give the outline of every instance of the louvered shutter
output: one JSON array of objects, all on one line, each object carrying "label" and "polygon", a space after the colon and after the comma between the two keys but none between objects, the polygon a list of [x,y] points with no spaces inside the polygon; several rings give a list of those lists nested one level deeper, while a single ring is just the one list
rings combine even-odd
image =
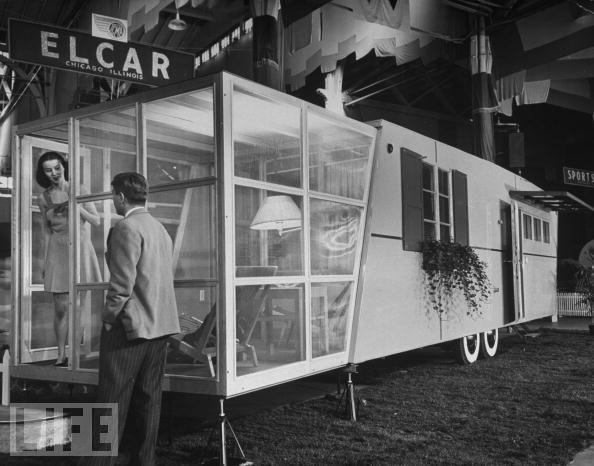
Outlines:
[{"label": "louvered shutter", "polygon": [[422,156],[402,147],[401,152],[401,174],[402,198],[403,248],[408,251],[421,251],[423,239],[423,208],[422,185]]}]

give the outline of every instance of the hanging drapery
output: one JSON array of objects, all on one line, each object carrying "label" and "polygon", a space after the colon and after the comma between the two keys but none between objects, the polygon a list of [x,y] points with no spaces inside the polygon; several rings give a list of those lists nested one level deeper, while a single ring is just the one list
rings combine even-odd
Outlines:
[{"label": "hanging drapery", "polygon": [[577,16],[569,3],[561,3],[494,32],[491,37],[495,60],[494,67],[495,85],[501,113],[511,115],[513,101],[518,105],[541,103],[548,103],[579,111],[594,112],[594,104],[589,85],[589,80],[594,77],[594,15],[585,15]]},{"label": "hanging drapery", "polygon": [[169,0],[129,0],[128,9],[126,18],[128,19],[130,34],[142,27],[147,31],[151,29],[157,25],[159,21],[159,12],[172,2]]},{"label": "hanging drapery", "polygon": [[[444,18],[431,17],[421,21],[423,8],[429,8],[436,0],[400,0],[396,2],[388,0],[337,0],[323,6],[289,25],[286,30],[285,55],[285,82],[292,91],[304,85],[306,76],[319,67],[324,74],[333,71],[336,67],[336,63],[352,53],[358,60],[372,51],[379,57],[393,56],[398,64],[406,63],[420,58],[426,63],[437,56],[435,47],[436,37],[454,40],[443,27],[444,23],[460,24],[461,13],[449,8],[439,10],[449,14]],[[461,29],[449,27],[450,32],[455,30],[457,35]]]}]

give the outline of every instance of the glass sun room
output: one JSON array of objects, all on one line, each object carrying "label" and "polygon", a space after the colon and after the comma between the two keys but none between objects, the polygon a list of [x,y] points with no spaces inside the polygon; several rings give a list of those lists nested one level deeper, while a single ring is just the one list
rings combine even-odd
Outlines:
[{"label": "glass sun room", "polygon": [[[15,134],[14,258],[13,377],[93,384],[97,381],[100,317],[110,274],[104,256],[108,231],[119,219],[111,202],[110,181],[118,171],[139,171],[147,177],[151,188],[147,208],[168,229],[174,244],[175,287],[182,333],[169,337],[165,389],[229,397],[346,364],[355,301],[376,129],[335,115],[287,95],[222,72],[208,80],[191,81],[19,126]],[[64,227],[68,229],[69,251],[63,259],[68,266],[68,338],[69,368],[54,367],[57,351],[53,326],[54,296],[43,289],[46,231],[39,206],[44,189],[36,181],[37,161],[46,150],[60,152],[68,161],[70,199]],[[81,208],[95,212],[100,221],[91,223],[81,218]]]}]

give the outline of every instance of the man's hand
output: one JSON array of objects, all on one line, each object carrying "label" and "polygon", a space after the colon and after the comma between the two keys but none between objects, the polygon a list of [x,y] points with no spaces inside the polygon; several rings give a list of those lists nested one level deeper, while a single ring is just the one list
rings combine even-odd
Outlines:
[{"label": "man's hand", "polygon": [[112,329],[113,325],[107,322],[104,322],[104,329],[109,332]]}]

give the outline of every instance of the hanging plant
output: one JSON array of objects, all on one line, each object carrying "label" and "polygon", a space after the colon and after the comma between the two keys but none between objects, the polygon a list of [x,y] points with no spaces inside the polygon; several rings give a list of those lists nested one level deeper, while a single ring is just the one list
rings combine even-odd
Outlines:
[{"label": "hanging plant", "polygon": [[481,311],[481,306],[491,295],[492,287],[486,272],[486,265],[471,247],[448,241],[430,240],[423,243],[423,260],[422,267],[427,277],[427,293],[432,309],[440,315],[446,314],[447,310],[452,308],[454,295],[457,290],[464,296],[467,306],[466,315],[479,315]]}]

